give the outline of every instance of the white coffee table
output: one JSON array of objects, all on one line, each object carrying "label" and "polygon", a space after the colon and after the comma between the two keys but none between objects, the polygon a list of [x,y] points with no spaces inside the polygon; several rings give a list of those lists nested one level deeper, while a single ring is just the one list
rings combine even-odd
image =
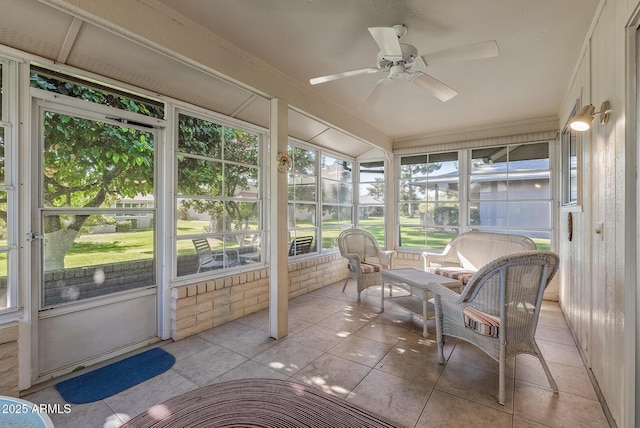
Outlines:
[{"label": "white coffee table", "polygon": [[433,293],[426,288],[427,282],[436,282],[457,292],[461,292],[462,282],[413,268],[401,268],[399,269],[385,269],[381,271],[383,286],[383,291],[381,294],[381,311],[384,311],[384,285],[389,285],[399,287],[409,292],[411,294],[394,297],[392,296],[385,298],[393,301],[405,309],[423,319],[423,337],[428,337],[427,326],[429,299],[433,297]]}]

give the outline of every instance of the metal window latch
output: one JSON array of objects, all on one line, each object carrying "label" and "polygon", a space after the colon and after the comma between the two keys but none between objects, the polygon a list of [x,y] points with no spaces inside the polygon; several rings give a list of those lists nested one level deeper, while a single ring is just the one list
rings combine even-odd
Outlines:
[{"label": "metal window latch", "polygon": [[44,239],[44,235],[39,235],[33,232],[29,232],[25,235],[27,235],[27,241],[31,241],[40,240]]}]

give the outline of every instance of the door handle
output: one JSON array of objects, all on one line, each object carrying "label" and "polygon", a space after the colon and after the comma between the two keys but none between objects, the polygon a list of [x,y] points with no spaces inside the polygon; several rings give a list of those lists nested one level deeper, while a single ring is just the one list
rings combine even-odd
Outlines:
[{"label": "door handle", "polygon": [[33,232],[29,232],[25,235],[27,235],[27,241],[32,242],[30,241],[40,240],[44,239],[44,235],[39,235]]}]

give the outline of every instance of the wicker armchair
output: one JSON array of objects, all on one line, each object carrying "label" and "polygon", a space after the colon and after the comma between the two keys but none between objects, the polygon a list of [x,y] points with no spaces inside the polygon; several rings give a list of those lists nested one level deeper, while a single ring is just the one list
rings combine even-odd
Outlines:
[{"label": "wicker armchair", "polygon": [[538,358],[545,372],[550,385],[554,392],[558,392],[557,386],[535,340],[535,334],[544,290],[556,273],[558,266],[558,257],[554,252],[536,250],[520,252],[501,257],[483,266],[468,282],[461,295],[432,281],[426,287],[434,293],[438,354],[439,362],[444,365],[443,342],[444,336],[456,337],[474,344],[499,363],[499,384],[498,403],[504,404],[505,365],[507,361],[521,353],[530,354]]},{"label": "wicker armchair", "polygon": [[372,285],[382,285],[381,269],[387,269],[392,268],[393,258],[397,253],[391,250],[387,251],[381,249],[375,237],[370,233],[361,229],[347,229],[340,233],[338,240],[339,248],[342,256],[348,259],[349,276],[345,282],[343,289],[343,293],[350,278],[356,279],[357,285],[357,302],[360,303],[360,295],[361,291]]}]

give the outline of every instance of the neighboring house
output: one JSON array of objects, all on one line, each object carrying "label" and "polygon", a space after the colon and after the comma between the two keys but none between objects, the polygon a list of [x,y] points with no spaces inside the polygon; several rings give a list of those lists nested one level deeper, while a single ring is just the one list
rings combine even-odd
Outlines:
[{"label": "neighboring house", "polygon": [[[528,236],[543,236],[548,238],[553,225],[551,208],[548,204],[526,203],[532,201],[550,201],[552,192],[547,159],[520,161],[515,171],[508,171],[506,162],[488,162],[478,169],[479,173],[473,174],[469,191],[472,195],[471,199],[478,202],[479,208],[472,210],[471,226],[481,225],[502,230],[514,229],[527,230],[543,229],[543,232],[527,232]],[[456,195],[455,203],[460,200],[458,171],[452,171],[427,179],[416,179],[411,182],[411,186],[421,189],[421,194],[424,199],[432,202],[443,188]],[[422,213],[422,227],[442,225],[460,225],[458,218],[450,219],[442,224],[442,219],[436,220],[433,210],[439,205],[437,199],[430,209]],[[496,207],[508,201],[524,203],[517,209],[506,210]],[[445,199],[440,201],[444,207],[451,202]]]},{"label": "neighboring house", "polygon": [[[154,199],[152,195],[139,195],[134,198],[119,198],[118,202],[116,202],[114,208],[133,209],[141,210],[144,209],[154,209]],[[149,213],[128,213],[126,214],[118,215],[114,216],[116,221],[128,220],[132,221],[132,229],[146,229],[153,226],[153,216]]]}]

